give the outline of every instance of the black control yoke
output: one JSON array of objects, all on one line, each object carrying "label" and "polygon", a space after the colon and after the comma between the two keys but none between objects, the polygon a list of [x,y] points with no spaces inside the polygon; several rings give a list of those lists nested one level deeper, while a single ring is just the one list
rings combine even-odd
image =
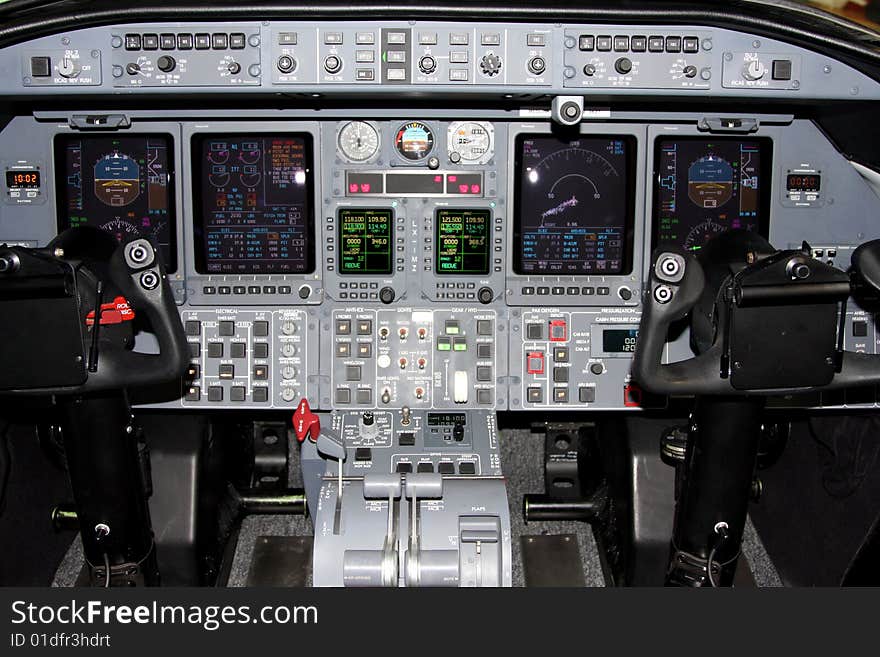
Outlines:
[{"label": "black control yoke", "polygon": [[[631,372],[636,382],[652,393],[671,395],[715,395],[734,396],[787,394],[880,384],[880,356],[842,350],[847,298],[868,293],[874,297],[880,289],[880,239],[861,245],[852,255],[852,269],[848,274],[812,257],[808,244],[797,250],[777,251],[761,238],[743,235],[743,231],[732,231],[712,239],[715,249],[705,249],[699,259],[684,249],[670,245],[658,247],[652,255],[650,278]],[[671,325],[690,316],[691,342],[696,355],[683,361],[662,364]]]},{"label": "black control yoke", "polygon": [[[41,394],[79,394],[167,383],[182,376],[188,363],[187,342],[164,267],[155,248],[146,239],[134,239],[117,245],[111,235],[94,228],[78,227],[64,232],[46,248],[34,249],[0,244],[0,314],[7,319],[0,326],[0,343],[5,346],[4,366],[0,375],[0,394],[20,393]],[[146,326],[158,342],[159,354],[133,351],[135,326]]]}]

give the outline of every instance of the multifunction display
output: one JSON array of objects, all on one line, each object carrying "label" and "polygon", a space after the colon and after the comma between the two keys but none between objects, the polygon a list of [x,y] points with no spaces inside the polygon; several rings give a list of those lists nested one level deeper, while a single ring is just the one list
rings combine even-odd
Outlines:
[{"label": "multifunction display", "polygon": [[194,165],[196,180],[195,218],[197,269],[200,273],[260,274],[308,273],[314,270],[314,243],[312,136],[303,132],[282,135],[252,134],[198,135],[194,138]]},{"label": "multifunction display", "polygon": [[445,208],[436,210],[435,221],[436,255],[435,266],[437,274],[451,274],[484,275],[489,273],[489,252],[491,211],[483,209],[452,209]]},{"label": "multifunction display", "polygon": [[340,248],[340,274],[390,274],[392,270],[392,243],[393,213],[390,209],[374,208],[343,208],[338,211],[338,236]]},{"label": "multifunction display", "polygon": [[765,235],[768,220],[770,143],[767,139],[733,139],[678,138],[657,140],[654,212],[655,243],[670,242],[694,251],[701,249],[715,235],[730,229],[744,229]]},{"label": "multifunction display", "polygon": [[176,271],[175,216],[172,190],[172,138],[168,135],[146,135],[104,136],[90,135],[86,136],[58,136],[55,141],[59,229],[88,225],[100,228],[112,234],[120,241],[135,237],[145,237],[156,247],[169,271]]},{"label": "multifunction display", "polygon": [[634,181],[634,138],[626,136],[581,136],[573,140],[565,140],[549,135],[518,135],[516,143],[516,178],[514,231],[515,249],[514,269],[520,274],[574,275],[626,273],[631,265]]}]

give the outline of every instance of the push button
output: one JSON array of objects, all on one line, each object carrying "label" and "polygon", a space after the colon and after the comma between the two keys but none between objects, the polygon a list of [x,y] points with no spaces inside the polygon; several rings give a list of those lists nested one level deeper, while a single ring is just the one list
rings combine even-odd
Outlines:
[{"label": "push button", "polygon": [[230,400],[234,402],[241,402],[245,401],[246,397],[246,388],[242,386],[233,386],[230,391]]},{"label": "push button", "polygon": [[268,388],[264,387],[257,387],[252,390],[252,398],[253,402],[263,403],[268,401]]},{"label": "push button", "polygon": [[208,344],[208,358],[222,358],[224,351],[224,347],[223,343],[213,342]]},{"label": "push button", "polygon": [[201,333],[201,322],[197,320],[187,320],[185,324],[185,331],[187,336],[199,336]]},{"label": "push button", "polygon": [[232,342],[230,345],[230,349],[231,357],[236,359],[245,358],[246,354],[246,343],[240,342]]},{"label": "push button", "polygon": [[269,325],[268,321],[255,321],[253,325],[253,332],[255,337],[264,337],[268,336],[269,332]]},{"label": "push button", "polygon": [[402,474],[407,474],[412,472],[412,464],[408,462],[399,462],[396,467],[396,472]]},{"label": "push button", "polygon": [[863,321],[852,321],[852,331],[853,337],[867,337],[867,322]]},{"label": "push button", "polygon": [[427,462],[418,463],[417,470],[418,473],[434,473],[434,468],[433,463]]},{"label": "push button", "polygon": [[527,355],[527,360],[526,362],[528,374],[538,375],[544,373],[544,367],[545,357],[543,352],[529,352]]},{"label": "push button", "polygon": [[210,386],[208,389],[208,401],[213,402],[219,402],[223,401],[224,394],[222,386]]},{"label": "push button", "polygon": [[221,321],[219,324],[219,335],[226,337],[234,335],[234,322],[230,321]]},{"label": "push button", "polygon": [[255,358],[262,359],[268,358],[268,351],[269,351],[267,343],[255,343],[253,346],[253,354]]},{"label": "push button", "polygon": [[471,461],[464,461],[459,464],[459,473],[463,475],[472,475],[476,474],[476,470],[475,463]]},{"label": "push button", "polygon": [[442,462],[438,464],[437,470],[440,474],[445,475],[451,475],[455,474],[455,467],[453,463],[449,462]]},{"label": "push button", "polygon": [[235,375],[234,368],[234,364],[221,364],[219,367],[219,378],[224,379],[232,379]]},{"label": "push button", "polygon": [[543,338],[543,325],[538,323],[529,323],[526,328],[527,339],[532,340],[539,340]]},{"label": "push button", "polygon": [[31,73],[32,77],[51,77],[51,58],[44,56],[31,57]]},{"label": "push button", "polygon": [[527,390],[527,401],[530,403],[541,403],[543,400],[543,390],[538,387],[529,387]]}]

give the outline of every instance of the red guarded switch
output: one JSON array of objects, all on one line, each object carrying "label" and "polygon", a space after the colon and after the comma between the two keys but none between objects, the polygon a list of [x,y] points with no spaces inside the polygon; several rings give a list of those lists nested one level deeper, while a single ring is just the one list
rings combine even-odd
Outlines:
[{"label": "red guarded switch", "polygon": [[567,325],[565,319],[554,319],[549,321],[549,337],[550,341],[561,342],[567,341],[568,337],[567,332]]},{"label": "red guarded switch", "polygon": [[527,373],[535,375],[543,374],[545,366],[545,356],[544,352],[528,352],[526,358]]},{"label": "red guarded switch", "polygon": [[303,398],[299,403],[292,417],[294,429],[299,442],[303,442],[308,434],[311,441],[316,442],[320,432],[320,421],[318,416],[312,412],[307,399]]}]

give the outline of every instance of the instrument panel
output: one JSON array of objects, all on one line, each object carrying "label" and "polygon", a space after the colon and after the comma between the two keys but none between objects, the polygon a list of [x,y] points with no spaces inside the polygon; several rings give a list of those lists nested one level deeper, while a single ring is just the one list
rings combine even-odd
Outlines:
[{"label": "instrument panel", "polygon": [[[349,410],[631,410],[664,407],[668,400],[647,395],[629,375],[651,250],[666,241],[697,251],[720,230],[756,230],[781,249],[807,242],[828,262],[844,266],[853,246],[878,235],[871,219],[880,199],[865,178],[811,121],[786,113],[682,111],[583,109],[574,126],[561,125],[555,109],[531,108],[531,96],[516,109],[407,106],[407,91],[419,86],[441,95],[455,89],[499,100],[528,88],[550,95],[600,88],[611,95],[681,93],[721,97],[822,98],[880,97],[877,85],[840,63],[824,74],[825,58],[802,49],[726,30],[682,27],[394,23],[378,28],[352,22],[332,26],[269,22],[260,24],[155,25],[90,28],[67,35],[66,49],[47,36],[0,51],[22,70],[21,87],[0,89],[0,95],[68,90],[150,95],[183,93],[192,104],[210,90],[343,95],[375,102],[317,109],[303,107],[186,109],[169,106],[90,112],[48,109],[13,118],[0,133],[4,170],[0,241],[41,246],[66,227],[90,224],[118,236],[142,235],[156,245],[165,260],[190,345],[191,367],[180,390],[150,403],[182,409],[289,408],[304,396],[314,408]],[[847,349],[878,350],[873,312],[848,307]],[[668,361],[688,354],[687,334],[669,341]],[[808,405],[844,406],[849,400],[828,398]],[[393,107],[374,94],[400,93]]]}]

